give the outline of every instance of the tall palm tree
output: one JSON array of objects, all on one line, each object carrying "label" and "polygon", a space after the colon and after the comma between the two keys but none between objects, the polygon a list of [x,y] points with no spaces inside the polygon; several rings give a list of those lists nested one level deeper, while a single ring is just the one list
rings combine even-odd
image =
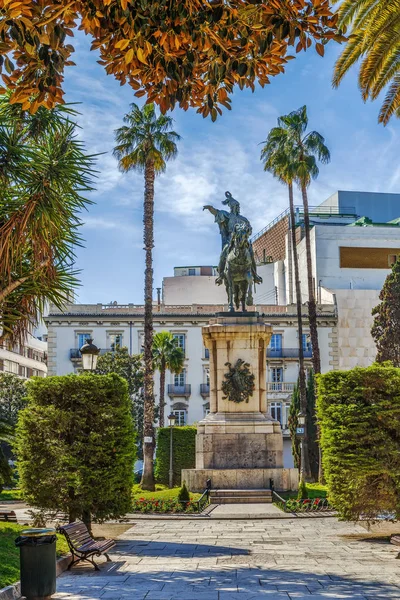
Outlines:
[{"label": "tall palm tree", "polygon": [[389,86],[379,114],[379,121],[386,125],[393,115],[400,116],[400,0],[344,0],[338,10],[338,24],[340,28],[351,27],[349,38],[343,51],[336,62],[333,80],[334,86],[338,86],[345,75],[355,63],[361,60],[358,79],[359,85],[364,101],[369,99],[375,100],[385,87]]},{"label": "tall palm tree", "polygon": [[145,267],[144,296],[145,305],[144,324],[144,464],[141,484],[143,489],[153,491],[155,487],[153,470],[154,436],[153,426],[154,412],[153,329],[153,276],[152,251],[154,244],[154,186],[155,176],[165,171],[167,161],[174,158],[177,154],[177,147],[176,142],[181,138],[176,132],[171,130],[173,121],[171,117],[164,115],[157,115],[153,104],[148,104],[141,108],[132,102],[131,110],[124,118],[125,125],[115,131],[117,145],[114,150],[114,155],[118,159],[120,170],[124,172],[135,170],[144,173],[144,233]]},{"label": "tall palm tree", "polygon": [[154,368],[159,370],[160,374],[159,410],[159,426],[164,428],[165,386],[165,375],[167,369],[175,374],[180,373],[183,369],[185,357],[183,350],[179,347],[177,339],[169,331],[162,331],[154,335],[153,342],[153,360]]},{"label": "tall palm tree", "polygon": [[301,190],[304,209],[304,218],[306,249],[308,292],[308,306],[310,333],[313,353],[312,357],[314,373],[321,373],[320,355],[318,338],[316,304],[312,265],[309,210],[307,190],[312,180],[318,176],[319,172],[317,164],[317,159],[323,163],[328,163],[330,159],[330,154],[323,137],[316,131],[307,132],[308,121],[306,105],[288,114],[280,117],[279,121],[282,128],[286,130],[286,139],[285,150],[291,161],[294,174],[294,179],[298,184]]},{"label": "tall palm tree", "polygon": [[[295,278],[296,301],[298,330],[299,362],[299,384],[300,406],[303,413],[307,414],[307,394],[304,364],[303,336],[302,315],[302,302],[297,249],[296,232],[296,227],[293,194],[293,186],[295,178],[295,171],[293,163],[285,149],[287,143],[288,131],[285,127],[282,127],[280,119],[278,119],[278,126],[272,129],[269,133],[266,141],[262,142],[261,159],[264,165],[264,170],[269,172],[288,188],[290,216],[291,241]],[[309,460],[307,431],[306,428],[301,449],[301,465],[302,475],[307,482],[311,477],[310,464]]]}]

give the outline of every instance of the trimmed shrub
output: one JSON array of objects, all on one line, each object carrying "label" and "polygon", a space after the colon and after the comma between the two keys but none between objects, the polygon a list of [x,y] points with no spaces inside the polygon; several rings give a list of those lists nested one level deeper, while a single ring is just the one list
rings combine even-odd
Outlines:
[{"label": "trimmed shrub", "polygon": [[[195,441],[197,429],[192,426],[186,426],[182,427],[173,427],[173,486],[181,485],[181,470],[186,469],[195,468]],[[170,451],[170,428],[167,427],[158,429],[155,471],[155,477],[157,482],[168,485],[169,481]]]},{"label": "trimmed shrub", "polygon": [[182,486],[179,492],[178,497],[178,501],[182,503],[185,503],[190,501],[190,495],[186,485],[185,481],[183,481]]},{"label": "trimmed shrub", "polygon": [[19,413],[16,446],[21,487],[26,501],[33,507],[60,510],[69,513],[70,519],[86,517],[85,522],[90,519],[90,514],[97,520],[120,517],[130,509],[133,478],[133,470],[136,448],[127,383],[117,374],[104,375],[84,374],[31,379],[27,384],[28,394],[28,406]]},{"label": "trimmed shrub", "polygon": [[308,492],[306,484],[304,480],[305,479],[301,479],[299,486],[297,498],[297,500],[308,499]]},{"label": "trimmed shrub", "polygon": [[367,368],[357,368],[347,371],[334,371],[318,376],[318,393],[317,408],[321,426],[321,443],[323,454],[323,464],[329,492],[329,498],[342,517],[348,520],[356,520],[362,515],[369,520],[387,512],[400,518],[400,369],[387,364],[381,365],[375,364]]}]

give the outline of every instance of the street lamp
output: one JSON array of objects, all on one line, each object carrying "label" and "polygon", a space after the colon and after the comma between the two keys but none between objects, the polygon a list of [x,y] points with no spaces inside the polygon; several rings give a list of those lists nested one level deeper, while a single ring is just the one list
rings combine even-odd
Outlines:
[{"label": "street lamp", "polygon": [[80,351],[82,358],[82,366],[85,371],[93,371],[96,369],[98,356],[100,352],[100,350],[97,346],[93,344],[93,338],[88,338],[85,343],[80,349]]},{"label": "street lamp", "polygon": [[170,428],[170,457],[169,478],[169,488],[171,489],[173,486],[173,427],[175,424],[176,418],[175,414],[171,411],[170,415],[167,417]]}]

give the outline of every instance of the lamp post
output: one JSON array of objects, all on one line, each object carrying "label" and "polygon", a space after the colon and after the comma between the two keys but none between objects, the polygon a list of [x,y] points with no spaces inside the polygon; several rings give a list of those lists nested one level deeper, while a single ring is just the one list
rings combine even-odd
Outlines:
[{"label": "lamp post", "polygon": [[304,472],[304,449],[303,440],[305,435],[305,431],[306,417],[305,413],[300,410],[297,417],[297,421],[298,421],[296,430],[296,434],[300,441],[300,448],[301,452],[300,459],[300,480],[304,479],[303,478]]},{"label": "lamp post", "polygon": [[80,349],[80,351],[82,358],[82,366],[85,371],[93,371],[96,369],[98,356],[100,352],[100,350],[97,346],[93,344],[93,338],[88,338],[85,343]]},{"label": "lamp post", "polygon": [[169,488],[171,489],[173,486],[173,427],[175,424],[176,418],[175,414],[171,411],[171,414],[167,416],[170,429],[170,457],[169,478]]}]

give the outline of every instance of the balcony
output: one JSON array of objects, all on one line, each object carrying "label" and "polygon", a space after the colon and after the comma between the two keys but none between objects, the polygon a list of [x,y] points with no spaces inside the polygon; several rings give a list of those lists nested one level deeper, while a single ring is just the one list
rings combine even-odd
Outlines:
[{"label": "balcony", "polygon": [[295,383],[293,382],[267,382],[267,392],[272,393],[286,393],[284,394],[292,393],[294,389]]},{"label": "balcony", "polygon": [[[280,358],[297,359],[299,356],[299,348],[283,348],[277,349],[267,348],[267,358]],[[303,349],[304,358],[312,358],[312,349]]]},{"label": "balcony", "polygon": [[189,384],[182,385],[168,384],[168,392],[167,392],[170,397],[178,396],[180,397],[184,396],[185,397],[189,397],[191,394],[191,385]]},{"label": "balcony", "polygon": [[205,398],[209,397],[210,393],[210,385],[208,384],[200,384],[200,395],[204,398]]}]

